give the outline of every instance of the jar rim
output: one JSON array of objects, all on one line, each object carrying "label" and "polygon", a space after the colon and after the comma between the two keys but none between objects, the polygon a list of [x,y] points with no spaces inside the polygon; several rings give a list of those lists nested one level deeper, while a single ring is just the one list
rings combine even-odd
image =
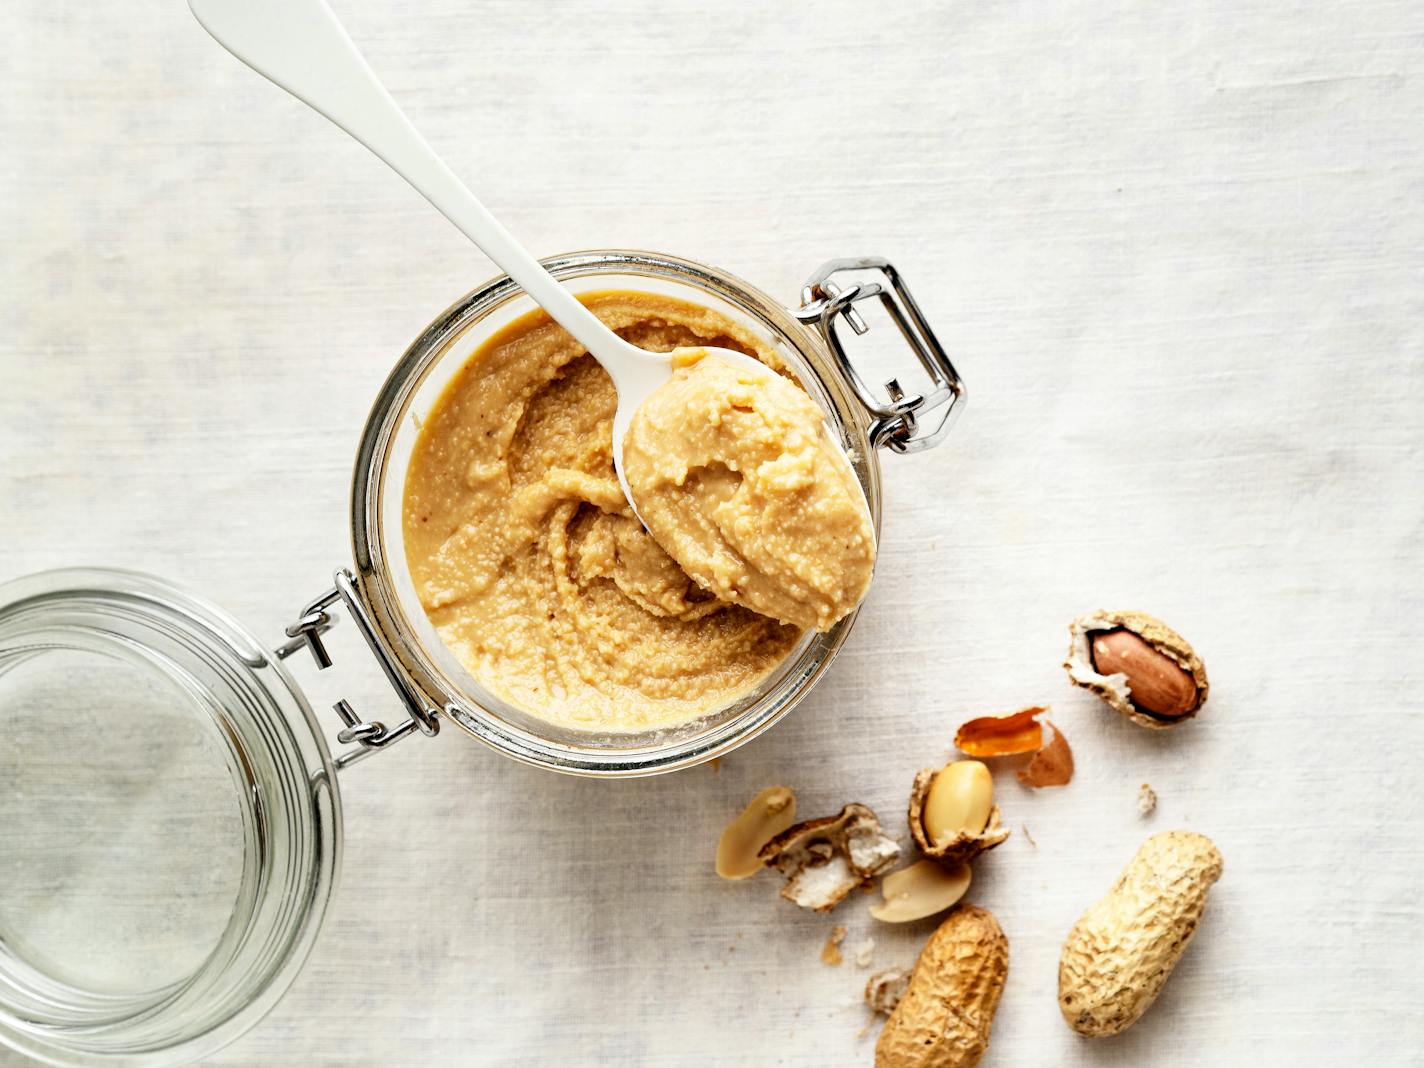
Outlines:
[{"label": "jar rim", "polygon": [[342,839],[340,794],[331,754],[301,689],[274,653],[234,617],[212,603],[168,581],[137,572],[103,568],[76,568],[37,573],[0,585],[0,672],[40,650],[96,648],[131,649],[154,671],[181,680],[193,704],[172,706],[181,716],[191,712],[225,761],[240,814],[243,838],[240,882],[226,928],[193,972],[160,988],[121,996],[91,990],[20,955],[20,949],[0,943],[0,1043],[52,1064],[181,1064],[211,1054],[243,1034],[274,1006],[295,979],[317,938],[339,873]]},{"label": "jar rim", "polygon": [[[672,771],[702,763],[744,744],[790,712],[810,691],[841,648],[856,618],[854,611],[824,634],[809,635],[773,674],[777,685],[735,714],[704,730],[697,724],[634,736],[593,735],[581,737],[506,705],[487,693],[472,698],[472,679],[458,685],[441,643],[421,634],[423,614],[405,604],[393,573],[404,566],[403,547],[387,545],[387,477],[404,478],[404,471],[390,471],[395,435],[409,418],[417,390],[467,329],[514,301],[532,302],[512,280],[502,274],[469,292],[432,321],[405,350],[378,393],[362,433],[354,466],[351,501],[352,546],[363,599],[385,645],[413,687],[457,725],[486,745],[521,762],[564,773],[602,777],[633,777]],[[567,253],[540,261],[558,279],[567,282],[590,278],[669,283],[687,288],[690,299],[719,300],[782,344],[793,370],[821,404],[848,451],[868,501],[878,537],[881,505],[878,458],[868,436],[868,420],[820,338],[771,297],[733,275],[698,262],[654,252],[614,249]]]}]

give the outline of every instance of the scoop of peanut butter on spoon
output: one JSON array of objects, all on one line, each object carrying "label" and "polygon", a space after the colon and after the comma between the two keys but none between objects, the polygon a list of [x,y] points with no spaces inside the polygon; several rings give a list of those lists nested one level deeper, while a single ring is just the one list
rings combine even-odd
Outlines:
[{"label": "scoop of peanut butter on spoon", "polygon": [[639,514],[651,534],[693,579],[720,598],[797,627],[825,631],[855,608],[869,589],[875,554],[874,527],[865,496],[845,454],[826,431],[822,410],[801,388],[765,366],[726,362],[715,350],[682,349],[674,353],[672,378],[646,398],[635,412],[623,443],[625,473]]}]

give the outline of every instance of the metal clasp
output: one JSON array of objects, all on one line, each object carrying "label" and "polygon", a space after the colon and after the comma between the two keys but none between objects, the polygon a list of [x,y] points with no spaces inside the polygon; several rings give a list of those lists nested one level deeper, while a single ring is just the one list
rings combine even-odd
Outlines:
[{"label": "metal clasp", "polygon": [[[899,453],[915,452],[935,446],[948,432],[966,398],[965,386],[894,266],[880,257],[836,259],[824,264],[802,287],[802,307],[794,312],[800,322],[818,328],[862,404],[872,416],[870,439],[876,447],[886,446]],[[896,377],[885,382],[883,395],[868,386],[848,356],[838,332],[843,321],[859,336],[870,329],[855,307],[858,302],[878,297],[929,378],[933,388],[927,394],[906,394]],[[932,421],[925,418],[937,412]]]},{"label": "metal clasp", "polygon": [[336,623],[328,610],[341,602],[404,705],[408,718],[393,728],[379,721],[364,722],[345,699],[338,700],[333,707],[344,725],[337,736],[341,744],[359,743],[358,747],[339,754],[335,762],[338,769],[347,767],[419,730],[423,734],[434,737],[439,731],[438,710],[428,706],[407,680],[383,644],[359,594],[358,583],[353,573],[344,568],[336,571],[334,587],[306,605],[297,621],[285,628],[289,640],[275,651],[282,660],[304,647],[310,650],[319,670],[331,667],[332,661],[322,637]]}]

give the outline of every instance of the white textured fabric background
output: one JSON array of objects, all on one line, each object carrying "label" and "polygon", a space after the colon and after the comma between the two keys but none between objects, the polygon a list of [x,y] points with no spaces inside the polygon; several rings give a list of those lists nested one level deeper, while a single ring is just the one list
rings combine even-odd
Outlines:
[{"label": "white textured fabric background", "polygon": [[[340,0],[336,9],[417,126],[537,254],[616,245],[666,250],[723,266],[789,301],[810,269],[831,256],[884,253],[901,267],[968,380],[972,403],[946,446],[918,457],[884,456],[887,511],[878,580],[844,655],[794,716],[714,769],[619,784],[563,778],[514,765],[455,732],[409,743],[345,775],[347,858],[333,916],[304,973],[276,1012],[212,1063],[228,1065],[577,1063],[856,1065],[873,1056],[859,992],[868,972],[816,959],[832,922],[876,937],[875,968],[910,961],[932,924],[875,929],[860,899],[823,918],[780,902],[772,876],[728,886],[710,868],[716,833],[757,788],[784,781],[810,816],[862,799],[897,829],[912,771],[943,759],[961,718],[1048,700],[1074,745],[1080,772],[1068,789],[1031,795],[1007,778],[999,795],[1014,837],[979,865],[970,899],[996,912],[1011,941],[1011,967],[986,1066],[1421,1064],[1424,682],[1424,8],[1412,0],[1217,0],[1181,6],[1063,0],[993,4],[548,3]],[[367,404],[396,356],[431,317],[493,272],[487,261],[362,148],[221,52],[176,0],[79,5],[7,0],[0,72],[0,578],[82,562],[150,569],[208,594],[271,638],[348,557],[345,495]],[[1212,835],[1227,861],[1199,937],[1156,1008],[1126,1036],[1092,1044],[1069,1033],[1055,1007],[1061,937],[1149,833],[1176,826]],[[1175,732],[1144,733],[1067,684],[1059,665],[1070,617],[1094,606],[1142,607],[1176,625],[1206,657],[1214,696],[1201,718]],[[347,660],[320,679],[299,664],[315,703],[389,704],[379,681]],[[1143,780],[1162,798],[1149,819],[1134,807]]]}]

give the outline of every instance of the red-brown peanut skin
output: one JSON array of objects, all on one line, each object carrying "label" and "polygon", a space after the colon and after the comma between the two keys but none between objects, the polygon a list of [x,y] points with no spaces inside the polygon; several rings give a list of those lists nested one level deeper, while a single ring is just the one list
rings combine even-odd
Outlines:
[{"label": "red-brown peanut skin", "polygon": [[[1210,687],[1204,663],[1184,637],[1163,622],[1143,612],[1098,610],[1078,617],[1070,623],[1070,646],[1063,665],[1074,685],[1088,689],[1133,723],[1146,729],[1163,730],[1179,726],[1197,716],[1206,702]],[[1171,714],[1150,711],[1134,702],[1132,671],[1123,671],[1129,677],[1126,689],[1102,676],[1101,668],[1116,674],[1121,664],[1105,663],[1098,666],[1093,646],[1105,632],[1126,631],[1172,662],[1189,676],[1196,690],[1195,700],[1184,710],[1185,700],[1175,700],[1163,705]],[[1140,688],[1145,680],[1139,677],[1135,684]]]},{"label": "red-brown peanut skin", "polygon": [[986,1051],[993,1018],[1008,972],[1008,942],[991,912],[964,904],[951,911],[923,948],[907,989],[881,1033],[876,1050],[875,1068],[973,1068]]},{"label": "red-brown peanut skin", "polygon": [[1153,836],[1144,843],[1107,895],[1086,911],[1068,934],[1059,963],[1059,1006],[1067,1025],[1082,1036],[1099,1037],[1119,1034],[1138,1020],[1154,1002],[1197,930],[1210,888],[1222,874],[1223,858],[1211,840],[1194,832],[1172,831]]},{"label": "red-brown peanut skin", "polygon": [[1102,675],[1124,674],[1128,677],[1131,703],[1146,712],[1167,719],[1176,719],[1192,711],[1197,705],[1198,692],[1194,678],[1171,658],[1155,649],[1139,636],[1128,630],[1121,628],[1089,636],[1093,666]]}]

